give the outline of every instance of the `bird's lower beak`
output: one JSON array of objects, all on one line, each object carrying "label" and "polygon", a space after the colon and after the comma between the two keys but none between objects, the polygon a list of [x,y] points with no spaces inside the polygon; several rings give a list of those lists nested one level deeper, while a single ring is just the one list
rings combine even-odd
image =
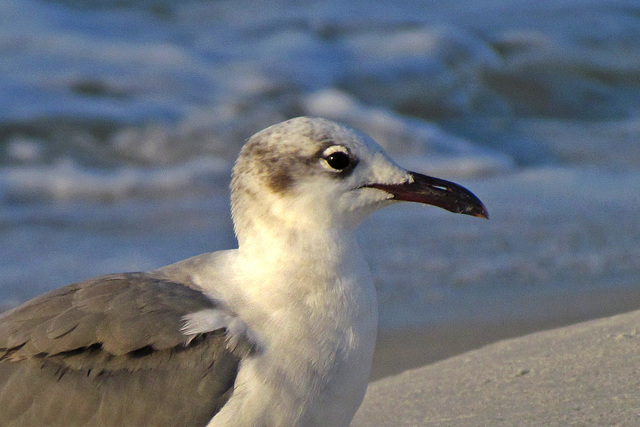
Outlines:
[{"label": "bird's lower beak", "polygon": [[409,172],[411,177],[408,181],[398,184],[370,184],[366,186],[369,187],[379,189],[387,192],[393,195],[393,199],[401,201],[409,201],[427,204],[439,207],[447,210],[451,212],[480,217],[488,220],[488,214],[487,210],[481,201],[469,190],[455,183],[441,179],[428,176],[413,172]]}]

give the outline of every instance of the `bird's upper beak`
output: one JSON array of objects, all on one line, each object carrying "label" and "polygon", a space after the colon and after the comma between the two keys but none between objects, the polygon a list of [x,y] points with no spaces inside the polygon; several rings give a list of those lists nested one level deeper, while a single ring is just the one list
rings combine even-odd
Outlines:
[{"label": "bird's upper beak", "polygon": [[469,190],[459,185],[449,181],[424,175],[414,172],[409,172],[411,178],[404,183],[394,184],[382,184],[376,183],[367,185],[367,187],[379,189],[387,192],[393,195],[393,199],[401,201],[409,201],[433,205],[447,210],[454,213],[459,213],[488,219],[488,214],[487,210],[481,201]]}]

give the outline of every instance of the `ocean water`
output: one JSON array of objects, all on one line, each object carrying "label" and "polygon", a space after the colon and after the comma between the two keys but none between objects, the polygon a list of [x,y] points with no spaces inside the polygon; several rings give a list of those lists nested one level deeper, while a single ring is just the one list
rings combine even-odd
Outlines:
[{"label": "ocean water", "polygon": [[103,273],[152,269],[203,252],[236,246],[228,207],[229,172],[240,147],[249,136],[267,126],[297,115],[324,116],[369,132],[403,167],[457,181],[471,189],[488,205],[490,222],[420,206],[396,206],[378,213],[365,223],[359,233],[379,289],[382,328],[450,323],[527,321],[591,317],[640,305],[640,121],[640,5],[637,1],[554,0],[538,2],[519,0],[485,0],[463,3],[401,0],[396,2],[278,1],[266,3],[255,1],[72,1],[0,0],[0,307],[10,307],[47,290]]}]

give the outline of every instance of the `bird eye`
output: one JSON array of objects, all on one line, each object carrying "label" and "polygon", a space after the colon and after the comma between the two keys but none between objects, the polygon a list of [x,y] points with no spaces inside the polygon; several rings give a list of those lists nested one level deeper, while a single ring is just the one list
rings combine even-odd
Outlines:
[{"label": "bird eye", "polygon": [[342,171],[350,165],[351,160],[348,154],[341,151],[337,151],[332,153],[325,156],[325,160],[330,167],[336,170]]}]

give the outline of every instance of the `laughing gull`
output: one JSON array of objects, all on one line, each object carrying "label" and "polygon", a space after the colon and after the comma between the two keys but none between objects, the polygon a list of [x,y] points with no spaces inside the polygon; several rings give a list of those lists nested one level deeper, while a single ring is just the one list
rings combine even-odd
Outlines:
[{"label": "laughing gull", "polygon": [[377,330],[377,303],[371,275],[354,237],[354,228],[372,212],[399,200],[431,204],[453,212],[487,218],[486,208],[471,192],[456,184],[405,170],[396,165],[371,138],[327,120],[302,116],[270,127],[249,138],[235,164],[231,186],[232,215],[239,248],[204,254],[150,272],[107,275],[70,285],[36,298],[0,316],[0,426],[348,426],[365,395]]}]

